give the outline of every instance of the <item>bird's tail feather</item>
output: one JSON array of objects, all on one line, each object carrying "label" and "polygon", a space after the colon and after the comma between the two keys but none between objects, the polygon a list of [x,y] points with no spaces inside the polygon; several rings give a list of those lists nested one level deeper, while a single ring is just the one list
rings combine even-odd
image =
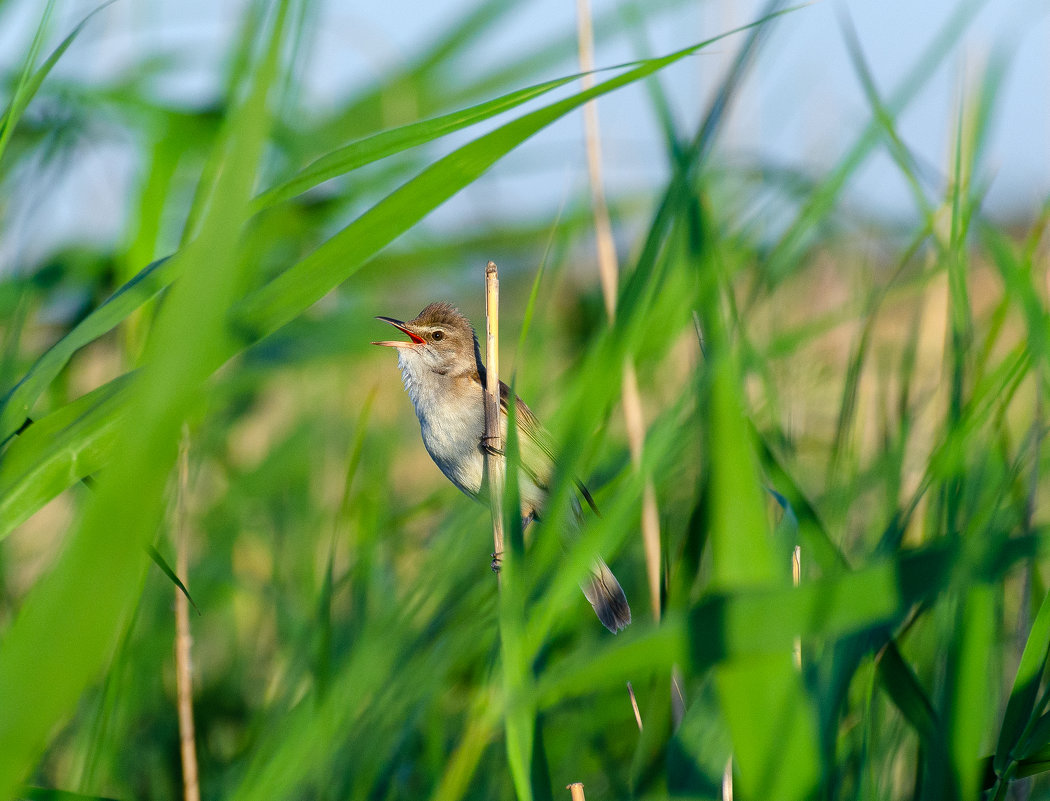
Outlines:
[{"label": "bird's tail feather", "polygon": [[631,623],[631,612],[623,590],[615,576],[603,560],[599,559],[593,564],[591,578],[581,585],[584,594],[594,609],[602,624],[614,634]]}]

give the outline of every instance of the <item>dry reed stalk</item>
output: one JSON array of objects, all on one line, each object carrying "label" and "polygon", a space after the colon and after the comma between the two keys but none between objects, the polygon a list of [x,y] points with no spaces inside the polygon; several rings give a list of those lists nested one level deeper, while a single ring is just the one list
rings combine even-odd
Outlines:
[{"label": "dry reed stalk", "polygon": [[[584,104],[583,109],[588,170],[594,216],[600,278],[606,310],[611,321],[615,316],[618,277],[617,263],[610,219],[605,197],[601,158],[598,115],[596,102],[592,100]],[[579,62],[582,74],[581,85],[585,91],[595,86],[593,29],[589,0],[577,0]]]},{"label": "dry reed stalk", "polygon": [[486,375],[485,400],[485,464],[488,480],[494,542],[494,560],[501,559],[504,548],[502,501],[504,474],[504,464],[499,456],[503,451],[500,422],[498,341],[499,321],[499,289],[498,270],[495,262],[489,261],[485,269],[486,287]]},{"label": "dry reed stalk", "polygon": [[[800,584],[800,571],[801,549],[801,545],[796,545],[792,552],[792,572],[793,586],[797,588]],[[793,647],[793,657],[794,663],[797,669],[801,670],[802,664],[802,656],[801,637],[797,636],[794,640]]]},{"label": "dry reed stalk", "polygon": [[566,788],[570,790],[571,796],[571,801],[585,801],[584,786],[581,782],[577,782],[569,785]]},{"label": "dry reed stalk", "polygon": [[643,723],[641,718],[640,711],[632,685],[630,681],[627,681],[627,686],[633,711],[639,731],[643,730]]},{"label": "dry reed stalk", "polygon": [[[175,624],[176,632],[175,647],[177,703],[180,749],[183,772],[184,801],[200,801],[199,776],[195,742],[195,728],[192,704],[192,637],[189,626],[189,602],[185,593],[177,585],[174,590],[175,596]],[[189,431],[184,425],[178,459],[178,486],[176,495],[175,518],[176,574],[186,580],[188,568],[188,545],[187,516]]]},{"label": "dry reed stalk", "polygon": [[[596,103],[592,99],[583,108],[589,181],[591,190],[600,277],[607,314],[611,323],[615,318],[618,277],[618,267],[609,213],[605,198],[600,147],[599,123]],[[659,514],[654,486],[650,478],[645,481],[641,524],[651,605],[655,622],[660,620],[660,547]],[[635,469],[640,471],[645,430],[644,417],[633,362],[628,358],[624,363],[622,397],[632,461]],[[593,27],[589,0],[577,0],[579,64],[583,75],[581,82],[585,90],[593,87],[594,51]]]}]

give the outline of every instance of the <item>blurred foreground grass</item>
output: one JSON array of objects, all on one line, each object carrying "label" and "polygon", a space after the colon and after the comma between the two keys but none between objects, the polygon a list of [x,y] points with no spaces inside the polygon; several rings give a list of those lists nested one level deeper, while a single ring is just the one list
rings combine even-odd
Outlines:
[{"label": "blurred foreground grass", "polygon": [[[964,6],[889,96],[867,83],[873,122],[833,172],[816,178],[716,169],[711,157],[729,103],[763,47],[776,47],[775,18],[724,41],[741,55],[696,131],[668,127],[667,185],[654,196],[613,199],[621,230],[631,231],[615,324],[606,322],[590,261],[590,218],[584,198],[572,198],[558,218],[503,220],[468,236],[430,232],[386,246],[540,128],[581,105],[571,77],[572,36],[471,84],[448,79],[456,56],[503,20],[499,5],[483,5],[412,62],[320,118],[301,115],[293,65],[307,53],[313,8],[292,2],[248,5],[218,108],[169,107],[135,81],[94,88],[53,82],[43,48],[11,80],[0,167],[9,193],[38,174],[58,150],[62,129],[101,114],[133,134],[145,172],[120,246],[67,248],[3,276],[0,443],[0,796],[48,797],[51,788],[99,797],[166,799],[182,795],[174,695],[172,581],[148,562],[147,544],[174,565],[172,498],[184,499],[190,546],[186,583],[201,614],[193,617],[196,736],[204,798],[552,798],[582,780],[590,798],[719,798],[730,755],[738,798],[1003,798],[1012,783],[1050,767],[1045,667],[1050,641],[1042,451],[1047,355],[1045,209],[1013,231],[984,219],[982,144],[993,121],[998,64],[965,100],[945,185],[930,190],[897,135],[894,120],[956,43],[970,8]],[[487,511],[458,495],[426,457],[391,356],[367,344],[386,332],[373,314],[410,318],[430,299],[453,300],[483,329],[482,268],[489,257],[503,267],[504,358],[522,395],[552,428],[564,463],[550,511],[499,593],[490,571]],[[849,178],[881,147],[916,191],[916,220],[894,229],[848,214],[839,201]],[[592,547],[606,554],[632,601],[636,622],[615,640],[598,625],[576,586]],[[661,509],[661,622],[649,606],[638,518],[644,479],[653,480]],[[545,531],[566,514],[573,472],[587,479],[604,514],[566,554]],[[648,420],[642,471],[631,470],[619,401],[623,363],[636,362]],[[685,53],[598,74],[601,92],[644,79]],[[431,143],[500,112],[499,123],[439,160]],[[181,424],[189,422],[190,476],[183,486],[173,472]],[[390,99],[417,97],[417,117],[390,122]],[[521,349],[515,346],[535,278],[539,299]],[[802,544],[802,587],[791,589],[790,550]],[[636,727],[626,682],[636,690],[644,729]],[[626,24],[610,16],[597,29],[609,36]],[[70,118],[42,113],[50,96]]]}]

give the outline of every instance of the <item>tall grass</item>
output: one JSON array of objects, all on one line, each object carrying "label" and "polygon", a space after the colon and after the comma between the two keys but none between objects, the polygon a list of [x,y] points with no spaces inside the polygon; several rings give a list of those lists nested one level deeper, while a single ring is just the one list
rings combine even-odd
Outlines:
[{"label": "tall grass", "polygon": [[[556,798],[579,780],[593,798],[719,798],[728,761],[739,798],[1005,798],[1012,788],[1045,794],[1050,745],[1046,667],[1050,646],[1042,453],[1048,346],[1042,208],[1019,234],[983,216],[984,144],[993,120],[1001,65],[961,95],[945,185],[932,188],[919,175],[896,122],[935,67],[951,55],[974,8],[964,4],[890,92],[877,86],[848,24],[843,27],[872,122],[833,170],[802,183],[767,171],[728,173],[712,164],[727,109],[775,39],[784,10],[774,2],[753,25],[718,40],[738,57],[693,131],[677,127],[655,75],[713,42],[599,72],[593,90],[574,87],[571,35],[473,81],[448,77],[471,43],[505,22],[498,4],[479,6],[397,74],[384,75],[320,119],[304,113],[294,64],[308,51],[315,10],[304,0],[250,4],[231,50],[219,112],[164,105],[140,84],[66,88],[84,108],[117,108],[150,170],[131,199],[126,245],[65,251],[6,275],[0,285],[5,357],[0,367],[0,797],[178,798],[182,793],[173,658],[171,495],[179,432],[188,424],[190,472],[180,517],[192,542],[184,582],[201,614],[192,618],[196,726],[202,798]],[[388,353],[372,353],[373,314],[411,315],[437,295],[459,302],[480,326],[484,263],[502,263],[503,373],[550,425],[560,456],[547,513],[526,539],[511,517],[502,589],[490,573],[488,514],[449,488],[427,459]],[[501,221],[476,234],[398,238],[538,132],[596,98],[645,80],[667,142],[667,184],[653,197],[613,198],[614,219],[643,233],[626,250],[614,321],[605,320],[596,274],[577,265],[591,222],[582,198],[556,219]],[[83,25],[45,56],[50,6],[11,89],[0,138],[0,172],[9,193],[31,179],[49,144],[33,109],[53,92],[51,72]],[[913,191],[919,211],[910,229],[844,233],[843,190],[868,158],[884,148]],[[635,623],[615,639],[599,626],[577,588],[595,550],[611,562],[633,604]],[[640,468],[632,468],[620,405],[625,364],[634,364],[649,416]],[[653,615],[638,520],[647,480],[660,507],[659,615]],[[591,485],[602,512],[569,547],[560,543],[577,474]],[[772,198],[790,221],[774,236],[757,233],[741,196]],[[600,37],[630,32],[636,42],[663,5],[597,21]],[[419,117],[385,125],[384,101],[408,91],[423,99]],[[73,294],[81,302],[55,326],[56,301]],[[801,586],[791,584],[791,551],[801,544]],[[445,136],[458,132],[466,142],[437,156]],[[634,688],[644,726],[637,727],[626,683]]]}]

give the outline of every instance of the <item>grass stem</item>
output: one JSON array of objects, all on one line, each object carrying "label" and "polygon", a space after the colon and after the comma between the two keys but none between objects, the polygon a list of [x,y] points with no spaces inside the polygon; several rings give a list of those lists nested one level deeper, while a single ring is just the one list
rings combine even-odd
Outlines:
[{"label": "grass stem", "polygon": [[[583,105],[585,139],[589,180],[591,191],[599,272],[607,314],[611,324],[615,319],[618,278],[618,266],[610,216],[605,196],[600,143],[600,129],[596,101],[592,100]],[[654,619],[659,623],[661,612],[659,511],[652,479],[647,479],[644,488],[641,524],[651,607]],[[645,432],[645,422],[633,359],[628,355],[623,370],[622,401],[632,461],[635,469],[640,471]],[[579,62],[582,74],[581,82],[585,90],[593,86],[594,52],[593,24],[588,0],[577,0]]]},{"label": "grass stem", "polygon": [[494,560],[500,559],[504,551],[504,539],[502,505],[503,481],[503,463],[499,456],[503,450],[500,421],[499,388],[499,358],[498,348],[499,326],[499,282],[497,265],[490,260],[485,269],[486,287],[486,368],[485,407],[485,463],[488,480],[491,512],[493,526]]},{"label": "grass stem", "polygon": [[[175,597],[175,619],[176,637],[175,646],[177,703],[180,749],[183,772],[183,791],[184,801],[200,801],[199,774],[196,751],[195,726],[192,702],[192,637],[189,625],[189,601],[186,595],[177,585],[174,589]],[[187,503],[189,484],[188,454],[189,450],[189,430],[184,426],[178,456],[178,481],[175,517],[176,574],[185,577],[188,569],[188,548]]]}]

